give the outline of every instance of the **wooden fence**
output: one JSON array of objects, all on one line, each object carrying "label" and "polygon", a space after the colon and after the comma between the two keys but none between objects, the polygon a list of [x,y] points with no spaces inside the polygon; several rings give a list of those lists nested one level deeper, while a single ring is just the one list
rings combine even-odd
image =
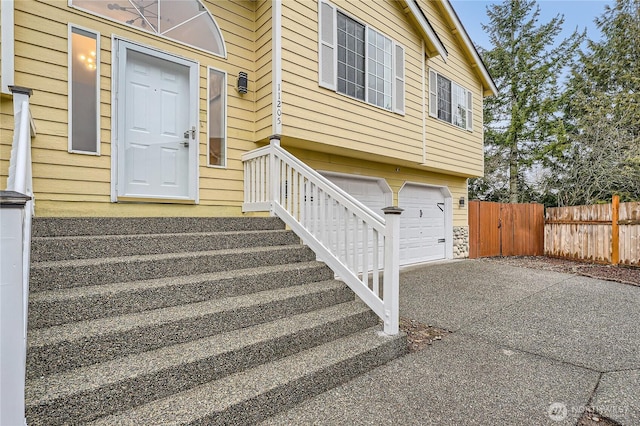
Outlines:
[{"label": "wooden fence", "polygon": [[640,202],[620,203],[618,197],[615,195],[611,204],[550,208],[546,210],[546,218],[544,244],[544,253],[548,256],[584,260],[601,263],[622,264],[640,266]]},{"label": "wooden fence", "polygon": [[539,256],[544,254],[544,206],[540,204],[507,204],[479,201],[469,201],[469,258],[500,256],[521,256],[526,255]]}]

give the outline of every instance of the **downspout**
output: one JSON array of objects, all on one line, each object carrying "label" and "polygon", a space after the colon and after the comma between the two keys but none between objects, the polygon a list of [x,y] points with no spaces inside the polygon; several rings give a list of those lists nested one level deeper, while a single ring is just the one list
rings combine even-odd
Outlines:
[{"label": "downspout", "polygon": [[426,134],[427,130],[426,123],[427,125],[426,118],[427,111],[426,109],[427,95],[426,76],[425,61],[426,63],[425,45],[424,38],[421,41],[421,58],[422,100],[422,164],[426,164],[426,148],[427,138]]},{"label": "downspout", "polygon": [[282,130],[282,123],[283,119],[282,112],[282,0],[272,0],[272,135],[271,140],[279,140]]},{"label": "downspout", "polygon": [[1,0],[1,5],[0,22],[1,32],[0,36],[2,40],[0,53],[1,57],[0,82],[0,92],[3,94],[10,94],[12,93],[9,87],[14,85],[14,76],[15,72],[14,59],[14,43],[15,39],[14,30],[14,0]]}]

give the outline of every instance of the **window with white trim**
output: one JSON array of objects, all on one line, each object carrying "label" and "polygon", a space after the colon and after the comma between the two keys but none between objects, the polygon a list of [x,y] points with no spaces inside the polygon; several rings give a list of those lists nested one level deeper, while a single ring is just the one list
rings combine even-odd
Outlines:
[{"label": "window with white trim", "polygon": [[388,37],[367,25],[355,20],[326,1],[320,1],[319,9],[319,85],[337,92],[391,111],[404,114],[404,48]]},{"label": "window with white trim", "polygon": [[99,33],[69,25],[69,59],[68,64],[69,80],[69,88],[68,105],[69,119],[68,150],[75,153],[100,154],[99,115],[99,96],[100,54]]},{"label": "window with white trim", "polygon": [[226,167],[226,73],[209,67],[209,73],[208,77],[209,81],[208,92],[208,166]]},{"label": "window with white trim", "polygon": [[452,124],[463,129],[472,131],[473,117],[473,99],[472,92],[468,90],[433,70],[429,70],[429,115]]},{"label": "window with white trim", "polygon": [[221,31],[214,18],[205,6],[200,0],[69,0],[70,6],[116,21],[159,36],[174,40],[219,56],[226,57],[226,50]]}]

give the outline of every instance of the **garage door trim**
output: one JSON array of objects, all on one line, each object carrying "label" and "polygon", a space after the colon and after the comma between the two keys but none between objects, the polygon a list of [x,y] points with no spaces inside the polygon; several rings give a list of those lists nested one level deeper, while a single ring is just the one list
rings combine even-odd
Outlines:
[{"label": "garage door trim", "polygon": [[398,205],[402,208],[402,190],[407,186],[414,186],[428,188],[438,189],[443,196],[445,205],[444,210],[445,255],[445,259],[453,259],[453,212],[452,195],[449,189],[445,186],[428,184],[409,181],[405,181],[398,192]]}]

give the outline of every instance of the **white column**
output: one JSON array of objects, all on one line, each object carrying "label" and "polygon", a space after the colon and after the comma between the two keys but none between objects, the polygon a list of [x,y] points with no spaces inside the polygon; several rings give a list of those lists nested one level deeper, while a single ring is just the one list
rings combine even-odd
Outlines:
[{"label": "white column", "polygon": [[385,215],[385,245],[383,283],[384,323],[384,333],[391,335],[399,334],[399,268],[400,216],[404,209],[396,207],[387,207],[382,209]]},{"label": "white column", "polygon": [[0,350],[0,425],[17,425],[26,424],[24,398],[26,367],[26,337],[24,331],[24,320],[25,310],[23,287],[23,223],[25,219],[25,206],[30,197],[13,191],[1,191],[0,196]]}]

